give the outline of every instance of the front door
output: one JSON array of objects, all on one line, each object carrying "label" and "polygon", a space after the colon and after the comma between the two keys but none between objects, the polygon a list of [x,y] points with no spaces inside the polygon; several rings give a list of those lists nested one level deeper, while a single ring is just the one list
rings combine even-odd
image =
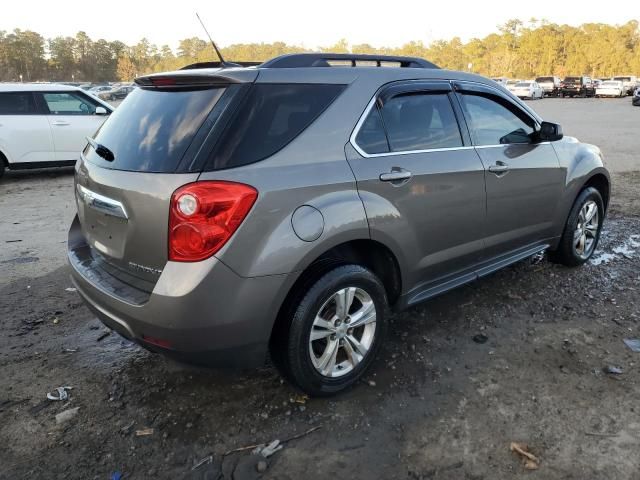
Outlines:
[{"label": "front door", "polygon": [[392,248],[402,267],[404,293],[414,290],[408,297],[408,304],[424,298],[425,292],[447,282],[449,278],[457,278],[481,259],[485,218],[485,192],[483,164],[459,124],[460,110],[454,102],[449,82],[419,82],[391,85],[374,99],[352,135],[353,148],[347,156],[357,180],[358,189],[367,214],[372,238]]},{"label": "front door", "polygon": [[46,92],[41,94],[42,101],[48,110],[48,118],[51,128],[56,155],[56,160],[61,161],[75,160],[79,158],[80,152],[87,143],[86,137],[94,135],[97,130],[107,118],[105,115],[96,115],[96,108],[101,105],[93,99],[77,91],[60,91],[56,92]]},{"label": "front door", "polygon": [[513,101],[500,93],[483,86],[461,83],[457,85],[458,94],[474,145],[486,168],[487,217],[486,228],[486,254],[489,259],[548,240],[553,234],[552,225],[559,201],[563,191],[566,173],[560,166],[553,146],[548,142],[536,142],[534,131],[539,127],[536,120]]}]

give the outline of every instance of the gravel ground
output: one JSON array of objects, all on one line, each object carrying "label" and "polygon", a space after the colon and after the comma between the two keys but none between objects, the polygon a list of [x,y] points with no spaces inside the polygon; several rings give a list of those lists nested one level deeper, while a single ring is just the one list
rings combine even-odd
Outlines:
[{"label": "gravel ground", "polygon": [[[580,269],[569,269],[548,263],[523,262],[394,317],[388,341],[368,377],[357,387],[334,399],[306,399],[282,380],[271,366],[248,372],[228,372],[187,367],[148,352],[106,331],[81,303],[71,288],[65,257],[66,230],[74,214],[71,171],[11,173],[0,182],[0,271],[0,442],[0,478],[108,479],[117,470],[124,478],[235,479],[363,478],[434,479],[637,479],[640,463],[639,353],[633,353],[622,340],[640,337],[638,295],[640,284],[640,163],[635,155],[640,108],[632,109],[628,100],[551,99],[529,103],[545,117],[562,122],[566,133],[601,146],[615,175],[612,206],[595,259]],[[262,465],[250,449],[224,455],[235,448],[290,438],[320,428],[288,442]],[[540,461],[538,470],[528,471],[509,447],[511,442],[524,442]],[[68,401],[47,401],[46,393],[60,386],[71,386]],[[75,416],[57,425],[56,414],[77,408]],[[621,368],[621,374],[605,373],[608,367]]]}]

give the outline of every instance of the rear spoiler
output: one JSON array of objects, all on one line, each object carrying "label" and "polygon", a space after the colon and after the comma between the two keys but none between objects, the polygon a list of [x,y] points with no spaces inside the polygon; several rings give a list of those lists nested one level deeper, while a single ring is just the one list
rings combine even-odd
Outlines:
[{"label": "rear spoiler", "polygon": [[249,83],[255,81],[259,71],[252,69],[247,69],[240,68],[236,69],[186,70],[153,74],[142,76],[135,79],[136,85],[147,88],[153,88],[176,89],[194,87],[202,87],[221,86],[242,83]]}]

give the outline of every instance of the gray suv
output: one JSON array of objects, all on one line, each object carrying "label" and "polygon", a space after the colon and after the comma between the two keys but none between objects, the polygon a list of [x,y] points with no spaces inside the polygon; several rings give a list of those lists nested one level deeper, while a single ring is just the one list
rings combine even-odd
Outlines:
[{"label": "gray suv", "polygon": [[78,212],[69,232],[68,254],[75,286],[89,307],[106,325],[147,348],[188,361],[215,365],[254,366],[264,362],[268,352],[287,379],[311,395],[331,395],[357,382],[371,364],[384,339],[390,312],[399,311],[545,250],[557,261],[573,267],[587,262],[596,247],[609,199],[610,180],[599,149],[563,136],[559,125],[545,122],[525,104],[492,81],[473,74],[449,71],[417,58],[327,54],[296,54],[275,58],[256,67],[191,69],[140,77],[136,88],[90,140],[75,168],[75,189]]}]

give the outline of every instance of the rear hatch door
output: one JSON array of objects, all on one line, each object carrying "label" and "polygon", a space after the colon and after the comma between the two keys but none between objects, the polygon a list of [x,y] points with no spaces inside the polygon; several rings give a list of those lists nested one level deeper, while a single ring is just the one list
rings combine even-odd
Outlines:
[{"label": "rear hatch door", "polygon": [[[168,259],[168,222],[170,202],[173,192],[181,186],[197,180],[208,153],[207,147],[214,139],[216,127],[233,108],[247,85],[241,80],[216,76],[209,78],[190,79],[181,72],[174,76],[153,76],[140,79],[139,85],[115,111],[85,148],[76,168],[75,188],[80,227],[89,247],[92,258],[119,280],[132,284],[132,279],[141,279],[153,286]],[[253,81],[257,73],[251,71],[246,80]]]}]

